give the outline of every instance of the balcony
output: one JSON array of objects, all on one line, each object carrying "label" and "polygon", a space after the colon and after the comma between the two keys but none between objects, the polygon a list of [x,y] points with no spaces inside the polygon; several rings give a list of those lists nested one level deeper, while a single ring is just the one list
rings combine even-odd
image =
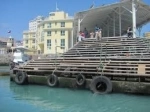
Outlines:
[{"label": "balcony", "polygon": [[34,31],[26,30],[22,32],[24,33],[22,34],[27,34],[32,33],[30,34],[35,33],[37,32]]}]

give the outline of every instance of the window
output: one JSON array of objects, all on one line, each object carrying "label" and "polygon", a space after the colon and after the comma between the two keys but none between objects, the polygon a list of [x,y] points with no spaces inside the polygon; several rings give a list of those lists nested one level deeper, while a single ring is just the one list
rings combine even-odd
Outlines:
[{"label": "window", "polygon": [[55,13],[51,13],[50,16],[55,16]]},{"label": "window", "polygon": [[57,34],[57,31],[55,31],[55,34]]},{"label": "window", "polygon": [[32,43],[35,43],[35,40],[32,40]]},{"label": "window", "polygon": [[65,36],[65,31],[61,31],[61,36]]},{"label": "window", "polygon": [[51,31],[47,31],[47,36],[51,36]]},{"label": "window", "polygon": [[36,37],[34,33],[32,36],[32,37]]},{"label": "window", "polygon": [[28,35],[25,35],[25,38],[28,38]]},{"label": "window", "polygon": [[28,44],[28,40],[26,40],[26,44]]},{"label": "window", "polygon": [[25,47],[28,48],[28,46]]},{"label": "window", "polygon": [[65,22],[61,22],[61,27],[65,27]]},{"label": "window", "polygon": [[55,22],[55,27],[57,24],[57,22]]},{"label": "window", "polygon": [[43,29],[45,27],[44,23],[43,25]]},{"label": "window", "polygon": [[51,39],[48,39],[47,42],[47,49],[51,49]]},{"label": "window", "polygon": [[61,48],[61,49],[65,49],[65,39],[61,39],[61,44],[60,42],[61,46],[60,44]]},{"label": "window", "polygon": [[51,23],[48,23],[47,26],[47,28],[51,28]]},{"label": "window", "polygon": [[41,37],[44,37],[44,32],[42,30],[41,35]]},{"label": "window", "polygon": [[33,49],[35,49],[35,46],[32,46]]}]

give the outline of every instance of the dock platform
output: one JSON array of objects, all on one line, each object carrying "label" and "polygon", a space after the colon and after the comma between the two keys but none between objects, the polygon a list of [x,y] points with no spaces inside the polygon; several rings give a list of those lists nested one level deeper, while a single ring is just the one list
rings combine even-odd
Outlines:
[{"label": "dock platform", "polygon": [[[150,38],[138,38],[116,37],[102,37],[101,40],[91,39],[90,38],[78,43],[73,47],[59,57],[55,58],[41,59],[32,60],[28,62],[21,66],[15,67],[11,75],[14,79],[17,84],[25,84],[30,81],[29,77],[44,77],[44,81],[48,86],[53,87],[59,86],[60,82],[60,78],[71,79],[75,80],[74,86],[79,87],[91,89],[94,93],[103,94],[110,93],[117,90],[115,89],[119,87],[122,91],[128,85],[131,90],[136,90],[137,93],[150,94],[149,88],[150,86]],[[130,91],[128,88],[126,92]],[[145,86],[145,84],[148,85],[149,86]],[[141,90],[138,88],[141,87]]]}]

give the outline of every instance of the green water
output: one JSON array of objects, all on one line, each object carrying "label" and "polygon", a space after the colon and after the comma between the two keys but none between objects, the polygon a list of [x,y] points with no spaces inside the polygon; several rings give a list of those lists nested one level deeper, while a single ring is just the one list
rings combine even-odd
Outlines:
[{"label": "green water", "polygon": [[10,67],[8,66],[0,66],[0,72],[9,72]]},{"label": "green water", "polygon": [[14,83],[9,81],[9,77],[7,76],[0,76],[0,112],[149,112],[150,110],[150,96],[141,96],[131,95],[117,94],[99,95],[93,94],[89,91],[64,89],[62,88],[50,88],[46,86],[30,85],[21,86],[17,85]]}]

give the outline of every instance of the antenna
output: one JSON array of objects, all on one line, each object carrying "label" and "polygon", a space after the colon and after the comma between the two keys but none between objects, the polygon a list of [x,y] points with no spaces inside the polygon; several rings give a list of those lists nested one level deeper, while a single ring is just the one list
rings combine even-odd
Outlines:
[{"label": "antenna", "polygon": [[60,11],[59,10],[57,6],[57,1],[56,3],[56,11]]}]

